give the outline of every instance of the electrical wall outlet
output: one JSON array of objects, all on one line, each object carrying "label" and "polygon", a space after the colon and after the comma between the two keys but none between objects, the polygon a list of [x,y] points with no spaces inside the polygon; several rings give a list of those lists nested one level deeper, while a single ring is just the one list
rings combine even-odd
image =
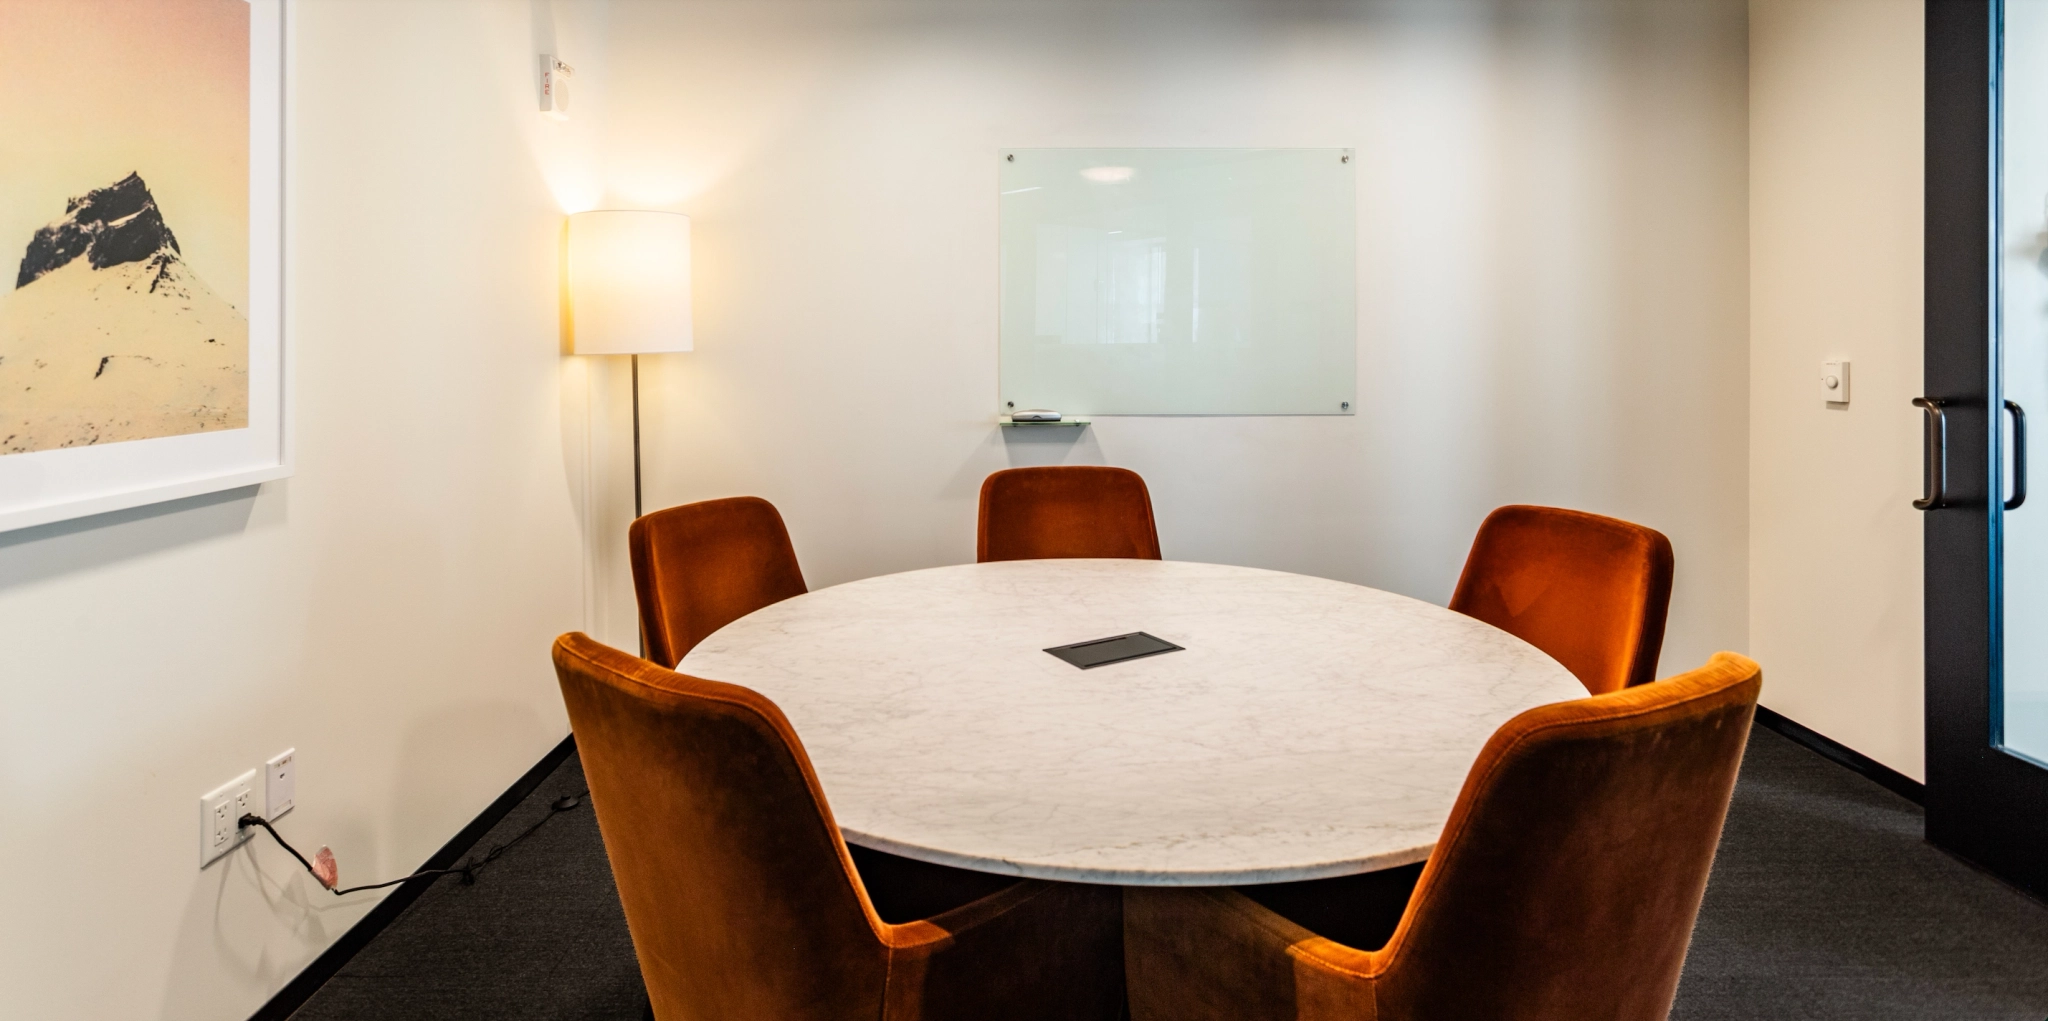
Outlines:
[{"label": "electrical wall outlet", "polygon": [[267,761],[265,771],[265,807],[263,815],[268,820],[275,820],[292,809],[295,803],[295,748],[288,749]]},{"label": "electrical wall outlet", "polygon": [[256,790],[257,772],[252,769],[203,796],[201,800],[201,853],[200,864],[202,868],[240,844],[249,834],[238,823],[242,815],[257,812]]}]

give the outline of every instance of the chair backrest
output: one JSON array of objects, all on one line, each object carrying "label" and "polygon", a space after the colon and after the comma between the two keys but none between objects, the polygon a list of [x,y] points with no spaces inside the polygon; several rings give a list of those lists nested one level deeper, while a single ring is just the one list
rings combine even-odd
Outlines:
[{"label": "chair backrest", "polygon": [[1567,509],[1507,505],[1492,512],[1481,524],[1449,607],[1514,634],[1555,658],[1596,694],[1653,681],[1666,623],[1673,567],[1671,543],[1658,531],[1621,520]]},{"label": "chair backrest", "polygon": [[1098,466],[1049,466],[998,470],[986,478],[980,493],[977,562],[1061,558],[1101,558],[1162,559],[1149,497],[1143,478],[1127,469]]},{"label": "chair backrest", "polygon": [[1385,969],[1376,989],[1382,1017],[1501,1018],[1569,1018],[1590,1021],[1648,1021],[1668,1016],[1762,684],[1758,665],[1744,657],[1722,652],[1701,669],[1649,685],[1528,710],[1498,729],[1475,762],[1399,927],[1381,954]]},{"label": "chair backrest", "polygon": [[629,531],[629,549],[647,658],[665,666],[673,666],[701,640],[728,623],[762,607],[808,591],[782,519],[772,504],[758,497],[736,497],[694,503],[653,512],[633,521]]},{"label": "chair backrest", "polygon": [[801,744],[777,706],[750,689],[680,675],[572,632],[556,640],[553,657],[599,825],[655,1014],[664,1018],[803,1018],[869,1015],[881,1001],[889,963],[879,928]]}]

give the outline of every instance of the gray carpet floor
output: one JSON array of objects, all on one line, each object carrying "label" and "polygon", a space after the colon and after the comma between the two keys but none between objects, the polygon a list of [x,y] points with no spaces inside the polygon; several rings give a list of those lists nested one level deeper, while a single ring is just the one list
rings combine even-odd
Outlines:
[{"label": "gray carpet floor", "polygon": [[[582,807],[559,814],[464,885],[459,876],[442,877],[291,1016],[300,1021],[642,1021],[647,998],[596,823],[586,799]],[[545,816],[552,801],[586,789],[579,760],[572,754],[476,846],[477,854],[510,840]]]},{"label": "gray carpet floor", "polygon": [[1673,1011],[1673,1021],[1907,1021],[2041,1021],[2048,1016],[2048,909],[1925,843],[1918,806],[1771,731],[1757,728],[1752,735]]},{"label": "gray carpet floor", "polygon": [[[1751,741],[1672,1017],[1678,1021],[1940,1021],[2041,1021],[2048,1016],[2048,909],[1924,844],[1916,805],[1761,727]],[[457,876],[441,879],[293,1015],[301,1021],[554,1021],[639,1021],[646,999],[594,820],[586,807],[561,814],[466,885]],[[548,803],[585,786],[573,755],[478,845],[483,849],[506,841],[546,814]]]}]

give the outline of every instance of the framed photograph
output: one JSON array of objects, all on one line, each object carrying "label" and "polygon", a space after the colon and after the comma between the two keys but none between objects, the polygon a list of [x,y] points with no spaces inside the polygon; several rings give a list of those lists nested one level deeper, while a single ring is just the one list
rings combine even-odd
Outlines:
[{"label": "framed photograph", "polygon": [[7,101],[0,104],[0,532],[273,480],[291,472],[291,422],[282,318],[283,0],[0,0],[0,66],[7,68]]}]

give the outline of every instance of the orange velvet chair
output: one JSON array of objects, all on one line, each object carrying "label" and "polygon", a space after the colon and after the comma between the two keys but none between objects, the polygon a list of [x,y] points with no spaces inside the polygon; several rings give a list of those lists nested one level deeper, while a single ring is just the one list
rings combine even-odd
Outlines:
[{"label": "orange velvet chair", "polygon": [[1658,531],[1617,519],[1565,509],[1531,506],[1504,506],[1493,511],[1481,525],[1449,607],[1518,636],[1561,662],[1595,695],[1653,681],[1666,625],[1674,559],[1668,539]]},{"label": "orange velvet chair", "polygon": [[808,591],[782,519],[772,504],[758,497],[737,497],[699,502],[653,512],[635,520],[629,528],[629,549],[647,658],[665,666],[673,666],[701,640],[728,623],[762,607]]},{"label": "orange velvet chair", "polygon": [[1131,888],[1125,892],[1126,950],[1132,1021],[1219,1019],[1242,1021],[1654,1021],[1668,1016],[1762,683],[1756,663],[1722,652],[1702,668],[1658,683],[1529,710],[1500,727],[1481,752],[1391,937],[1379,947],[1342,945],[1229,889]]},{"label": "orange velvet chair", "polygon": [[1009,469],[987,476],[980,491],[977,562],[1061,558],[1101,558],[1162,559],[1148,491],[1141,476],[1126,469],[1096,466],[1052,466]]},{"label": "orange velvet chair", "polygon": [[1114,1021],[1122,1010],[1121,903],[1117,889],[982,876],[995,891],[900,925],[884,919],[850,856],[801,744],[777,706],[750,689],[680,675],[576,633],[557,639],[553,656],[597,818],[656,1019],[663,1021],[806,1021],[810,1019],[1070,1019]]}]

